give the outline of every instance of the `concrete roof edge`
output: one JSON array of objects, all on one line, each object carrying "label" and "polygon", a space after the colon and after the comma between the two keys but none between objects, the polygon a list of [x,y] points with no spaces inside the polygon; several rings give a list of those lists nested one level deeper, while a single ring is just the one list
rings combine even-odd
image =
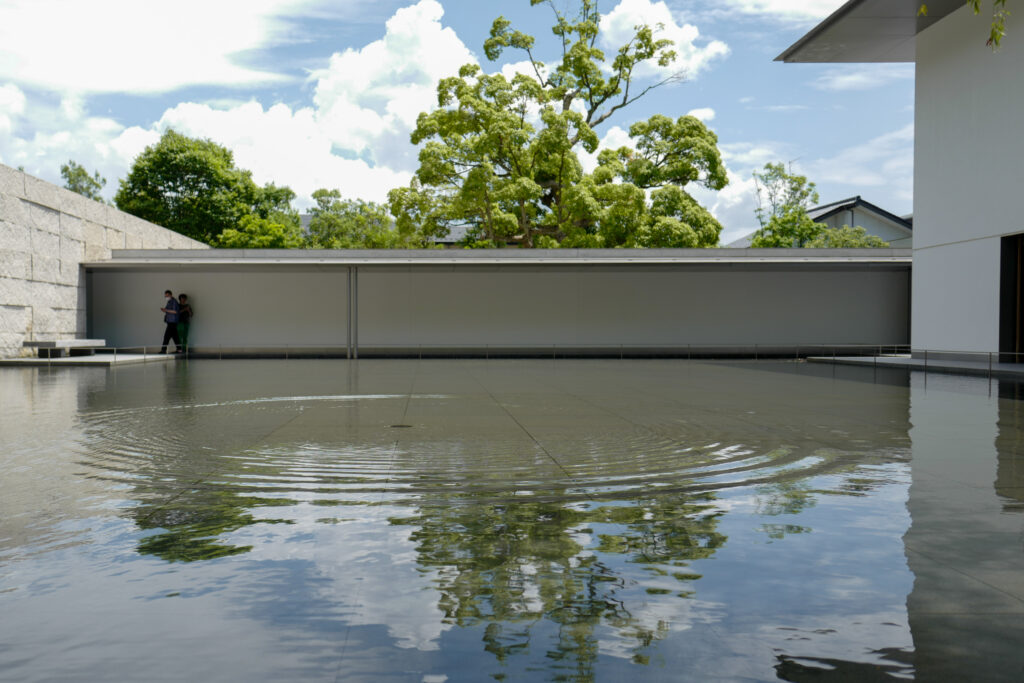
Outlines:
[{"label": "concrete roof edge", "polygon": [[[843,62],[915,62],[913,54],[900,58],[893,56],[886,47],[894,37],[888,33],[866,34],[860,25],[864,18],[872,16],[878,11],[878,6],[883,5],[885,13],[880,18],[901,32],[906,24],[901,22],[911,22],[910,30],[898,35],[911,40],[916,34],[941,20],[953,12],[965,6],[965,0],[849,0],[777,56],[774,61],[791,63],[798,62],[832,63]],[[831,59],[807,58],[807,52],[824,46],[814,44],[823,40],[826,46],[846,28],[846,23],[850,23],[848,38],[854,34],[861,38],[855,52],[859,58]],[[919,11],[922,5],[927,5],[927,12],[923,14]]]},{"label": "concrete roof edge", "polygon": [[714,248],[710,249],[696,249],[518,250],[170,250],[114,250],[111,260],[83,263],[87,268],[114,269],[124,266],[239,265],[262,265],[281,264],[304,265],[451,265],[456,264],[491,265],[671,263],[768,263],[909,262],[913,252],[909,249],[882,248],[876,249],[795,249]]},{"label": "concrete roof edge", "polygon": [[839,21],[864,0],[849,0],[845,4],[841,6],[830,15],[823,20],[776,57],[773,61],[784,62],[788,61],[791,56],[796,53],[831,26]]}]

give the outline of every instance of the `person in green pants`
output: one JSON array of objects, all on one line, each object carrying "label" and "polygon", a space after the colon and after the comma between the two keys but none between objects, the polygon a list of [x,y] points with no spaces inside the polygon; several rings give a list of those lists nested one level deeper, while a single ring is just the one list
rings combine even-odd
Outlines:
[{"label": "person in green pants", "polygon": [[179,353],[188,353],[188,342],[190,323],[193,316],[193,311],[191,306],[188,302],[188,298],[187,294],[179,294],[179,307],[177,329],[180,342],[177,351]]}]

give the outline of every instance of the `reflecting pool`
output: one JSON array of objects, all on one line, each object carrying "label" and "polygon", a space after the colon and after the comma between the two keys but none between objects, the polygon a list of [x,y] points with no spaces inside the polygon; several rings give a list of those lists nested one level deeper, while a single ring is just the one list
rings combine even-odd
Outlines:
[{"label": "reflecting pool", "polygon": [[371,360],[193,361],[118,368],[0,368],[0,680],[405,681],[731,681],[1022,680],[1024,669],[1024,408],[1019,385],[937,375],[783,362],[707,362],[670,360]]}]

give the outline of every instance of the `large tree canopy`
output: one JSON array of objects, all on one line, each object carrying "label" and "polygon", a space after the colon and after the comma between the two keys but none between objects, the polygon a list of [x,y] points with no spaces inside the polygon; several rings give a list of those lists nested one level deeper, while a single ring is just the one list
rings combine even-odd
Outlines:
[{"label": "large tree canopy", "polygon": [[358,248],[375,249],[422,246],[417,239],[396,229],[385,207],[376,203],[359,200],[342,200],[340,190],[318,189],[312,196],[317,205],[312,209],[306,245],[311,248],[348,249]]},{"label": "large tree canopy", "polygon": [[399,228],[429,237],[443,236],[454,226],[468,226],[467,246],[578,247],[715,246],[722,226],[683,189],[689,182],[720,190],[727,182],[715,135],[693,116],[675,118],[658,115],[630,126],[635,147],[601,151],[595,172],[587,174],[577,154],[596,152],[599,141],[595,128],[654,88],[680,78],[677,73],[639,88],[634,71],[649,59],[664,67],[676,60],[670,41],[656,39],[653,28],[641,25],[628,43],[620,47],[610,62],[596,45],[600,19],[595,0],[581,0],[577,16],[571,20],[550,1],[556,21],[553,31],[561,47],[558,60],[550,66],[534,56],[534,38],[514,29],[504,16],[495,20],[483,52],[494,61],[508,48],[525,51],[529,72],[511,76],[484,73],[477,65],[464,65],[457,76],[441,80],[437,87],[439,109],[420,115],[411,141],[422,145],[419,168],[412,186],[390,192],[391,209]]},{"label": "large tree canopy", "polygon": [[148,147],[136,158],[126,178],[122,180],[115,198],[116,206],[122,210],[203,242],[214,244],[225,230],[239,230],[244,217],[252,215],[265,219],[277,214],[279,224],[282,217],[295,213],[289,207],[294,194],[289,188],[279,188],[271,184],[261,189],[255,184],[249,171],[236,168],[232,152],[208,139],[193,139],[169,129],[156,144]]}]

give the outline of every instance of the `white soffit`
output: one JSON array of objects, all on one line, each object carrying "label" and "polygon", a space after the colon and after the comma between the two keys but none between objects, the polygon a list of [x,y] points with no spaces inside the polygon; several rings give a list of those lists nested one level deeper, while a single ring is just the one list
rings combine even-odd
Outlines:
[{"label": "white soffit", "polygon": [[[915,62],[915,35],[965,5],[965,0],[850,0],[781,54],[774,60],[790,63],[857,63],[880,62]],[[927,15],[918,15],[921,4],[927,4]]]}]

